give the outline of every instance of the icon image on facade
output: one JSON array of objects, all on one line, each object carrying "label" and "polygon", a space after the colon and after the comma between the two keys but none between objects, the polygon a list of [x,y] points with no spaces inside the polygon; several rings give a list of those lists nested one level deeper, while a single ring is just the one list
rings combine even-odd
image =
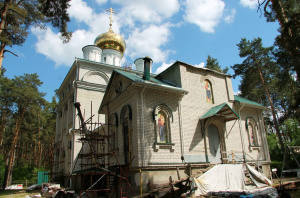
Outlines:
[{"label": "icon image on facade", "polygon": [[205,84],[206,96],[206,102],[209,103],[213,104],[213,99],[211,89],[211,85],[209,81],[207,80],[205,80]]},{"label": "icon image on facade", "polygon": [[160,142],[166,142],[166,132],[165,123],[166,125],[165,120],[165,114],[164,116],[162,112],[161,111],[158,115],[158,126],[159,130]]}]

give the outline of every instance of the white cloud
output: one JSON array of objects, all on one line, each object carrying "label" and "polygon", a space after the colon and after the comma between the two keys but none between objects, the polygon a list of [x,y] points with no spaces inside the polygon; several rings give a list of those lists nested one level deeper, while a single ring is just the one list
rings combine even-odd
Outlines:
[{"label": "white cloud", "polygon": [[81,22],[87,23],[88,24],[95,16],[93,12],[93,9],[87,5],[87,3],[81,0],[72,0],[70,3],[70,7],[68,8],[68,12],[70,16],[71,17],[76,19],[76,21]]},{"label": "white cloud", "polygon": [[256,9],[258,5],[258,4],[257,0],[240,0],[240,4],[244,7],[247,7],[251,9]]},{"label": "white cloud", "polygon": [[[87,3],[81,0],[72,0],[70,3],[71,5],[68,11],[70,15],[70,17],[80,23],[81,22],[85,23],[88,27],[89,31],[97,35],[101,33],[107,32],[109,28],[109,14],[110,13],[105,10],[104,9],[102,13],[95,13],[93,9],[87,5]],[[119,32],[119,24],[117,18],[117,16],[114,16],[113,30],[117,33]]]},{"label": "white cloud", "polygon": [[[138,0],[129,0],[125,1],[119,0],[111,0],[111,3],[115,3],[121,5],[121,9],[115,11],[120,12],[113,16],[113,31],[119,34],[121,26],[125,35],[127,48],[125,54],[124,60],[129,58],[133,59],[146,56],[150,56],[156,63],[166,61],[171,50],[163,50],[162,48],[169,40],[171,34],[170,27],[179,27],[182,23],[173,24],[167,23],[161,24],[161,22],[177,13],[180,7],[178,0],[146,0],[142,1]],[[75,56],[81,58],[83,57],[81,49],[85,46],[93,44],[95,39],[98,35],[108,31],[109,27],[109,13],[105,9],[100,13],[96,13],[94,8],[90,7],[86,0],[72,0],[70,8],[68,10],[73,23],[77,23],[78,29],[73,31],[73,37],[69,43],[63,44],[59,37],[61,35],[56,33],[50,28],[46,30],[41,30],[37,28],[31,28],[32,32],[37,38],[37,42],[35,45],[36,52],[43,54],[49,59],[55,62],[55,66],[71,66]],[[94,0],[98,3],[104,3],[108,0]],[[137,23],[142,22],[142,27]],[[81,28],[82,25],[85,29]]]},{"label": "white cloud", "polygon": [[168,24],[164,24],[160,26],[156,25],[152,25],[148,26],[145,28],[135,28],[135,30],[130,34],[128,39],[126,40],[127,48],[127,53],[126,54],[133,59],[141,57],[149,56],[155,62],[162,62],[166,60],[168,55],[169,51],[164,51],[160,48],[169,41],[170,33],[169,26]]},{"label": "white cloud", "polygon": [[237,92],[234,92],[234,95],[240,95],[241,93],[242,92],[238,90]]},{"label": "white cloud", "polygon": [[[63,44],[60,38],[60,33],[54,33],[49,26],[46,30],[42,30],[38,28],[31,28],[32,33],[37,37],[37,42],[35,46],[36,51],[44,55],[49,59],[55,62],[55,66],[57,67],[62,65],[70,67],[75,57],[81,58],[83,57],[81,49],[85,46],[94,44],[94,41],[98,35],[108,31],[109,27],[109,12],[105,11],[101,13],[95,13],[92,8],[87,5],[87,3],[81,0],[71,0],[71,5],[68,11],[72,19],[79,23],[83,23],[87,26],[87,30],[82,29],[78,29],[74,31],[71,39],[69,43]],[[113,30],[118,34],[120,26],[117,20],[113,24]]]},{"label": "white cloud", "polygon": [[88,44],[92,44],[95,37],[95,35],[85,31],[86,30],[78,30],[74,32],[71,40],[68,44],[63,44],[61,39],[59,38],[59,34],[54,33],[49,27],[45,30],[41,30],[40,28],[36,28],[32,27],[31,30],[33,34],[37,37],[38,41],[34,46],[37,52],[43,54],[49,59],[54,61],[56,67],[63,65],[71,66],[71,65],[74,60],[75,56],[80,58],[83,56],[81,51],[82,47]]},{"label": "white cloud", "polygon": [[235,10],[234,8],[230,10],[232,11],[228,14],[230,15],[227,15],[224,19],[225,22],[229,24],[229,23],[233,23],[234,21],[235,16],[237,11],[236,12],[236,8]]},{"label": "white cloud", "polygon": [[159,67],[157,69],[155,72],[155,74],[158,74],[170,67],[173,63],[164,63],[166,62],[162,63],[163,64]]},{"label": "white cloud", "polygon": [[186,0],[185,6],[186,4],[186,6],[184,18],[186,21],[197,25],[200,27],[201,31],[209,33],[214,33],[214,29],[218,24],[223,14],[224,6],[225,8],[225,3],[221,0]]},{"label": "white cloud", "polygon": [[157,0],[125,0],[127,1],[121,0],[112,0],[112,4],[113,3],[119,4],[124,7],[122,9],[118,15],[119,15],[123,25],[127,25],[134,26],[134,23],[137,21],[144,23],[160,23],[164,20],[172,16],[178,12],[180,7],[178,0],[163,0],[165,1]]},{"label": "white cloud", "polygon": [[200,68],[202,68],[206,65],[204,64],[206,63],[202,62],[200,64],[196,64],[193,66]]}]

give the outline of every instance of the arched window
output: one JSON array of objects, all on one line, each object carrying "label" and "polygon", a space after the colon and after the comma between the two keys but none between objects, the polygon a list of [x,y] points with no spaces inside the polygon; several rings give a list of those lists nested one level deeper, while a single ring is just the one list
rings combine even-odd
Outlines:
[{"label": "arched window", "polygon": [[118,135],[117,131],[118,123],[118,118],[117,113],[114,113],[110,115],[109,123],[109,127],[111,139],[111,150],[114,150],[118,149]]},{"label": "arched window", "polygon": [[204,82],[205,82],[206,98],[206,102],[212,104],[214,103],[213,96],[212,88],[211,84],[209,80],[205,80]]},{"label": "arched window", "polygon": [[246,129],[248,133],[249,142],[250,146],[256,147],[259,146],[258,142],[258,138],[257,133],[258,131],[258,127],[256,121],[252,118],[250,117],[246,119]]},{"label": "arched window", "polygon": [[171,134],[170,121],[173,121],[173,117],[172,112],[168,106],[164,105],[159,105],[155,107],[153,111],[153,118],[155,122],[156,128],[156,139],[157,143],[171,143]]},{"label": "arched window", "polygon": [[106,63],[106,57],[104,57],[104,63]]},{"label": "arched window", "polygon": [[123,143],[123,144],[124,164],[129,165],[131,157],[130,144],[131,137],[130,124],[130,120],[132,120],[132,110],[130,105],[124,105],[122,108],[120,115],[120,120],[122,129]]}]

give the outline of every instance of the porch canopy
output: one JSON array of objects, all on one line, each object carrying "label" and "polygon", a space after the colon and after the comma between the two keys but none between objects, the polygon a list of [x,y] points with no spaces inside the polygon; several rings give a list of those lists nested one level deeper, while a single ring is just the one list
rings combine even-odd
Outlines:
[{"label": "porch canopy", "polygon": [[212,108],[206,113],[200,117],[200,120],[205,120],[212,117],[222,117],[226,123],[227,122],[233,120],[239,119],[239,117],[230,107],[227,103],[222,103],[224,104],[221,104]]}]

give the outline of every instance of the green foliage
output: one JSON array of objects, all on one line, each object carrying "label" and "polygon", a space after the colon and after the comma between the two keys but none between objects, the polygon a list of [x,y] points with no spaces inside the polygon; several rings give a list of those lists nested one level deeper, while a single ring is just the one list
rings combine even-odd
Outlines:
[{"label": "green foliage", "polygon": [[39,167],[39,168],[35,166],[35,165],[28,162],[24,160],[20,159],[17,165],[16,164],[13,171],[13,175],[12,180],[25,180],[25,179],[29,180],[33,181],[31,180],[37,181],[38,175],[38,171],[45,171],[45,168],[43,167]]},{"label": "green foliage", "polygon": [[[38,170],[46,170],[50,171],[52,168],[52,162],[53,158],[52,153],[52,147],[54,142],[56,113],[55,111],[57,104],[55,97],[53,99],[51,103],[50,103],[43,99],[44,93],[40,92],[38,88],[42,84],[37,74],[25,74],[22,76],[16,76],[12,79],[8,79],[4,75],[0,79],[0,138],[2,145],[0,143],[0,156],[4,158],[3,162],[10,157],[13,151],[15,154],[15,158],[13,172],[12,176],[14,180],[27,179],[35,179],[34,177]],[[19,131],[17,134],[17,123],[20,123]],[[14,144],[14,137],[18,140]],[[1,170],[6,170],[1,168],[2,164],[0,164]],[[0,180],[2,176],[0,170]]]},{"label": "green foliage", "polygon": [[50,24],[54,27],[58,29],[61,34],[61,38],[64,43],[69,42],[73,32],[68,32],[67,24],[70,20],[67,10],[69,6],[69,0],[5,0],[0,2],[0,44],[0,70],[1,70],[4,52],[11,52],[5,49],[6,46],[21,45],[24,43],[29,33],[29,28],[32,26],[38,26],[45,29],[46,24]]},{"label": "green foliage", "polygon": [[[51,23],[53,27],[58,28],[62,35],[63,40],[67,42],[70,38],[72,34],[67,31],[67,24],[70,20],[69,16],[67,12],[68,4],[70,0],[33,0],[19,1],[13,0],[8,3],[8,6],[6,18],[1,18],[1,20],[5,20],[6,24],[5,31],[3,31],[0,37],[0,41],[5,43],[9,45],[21,45],[25,40],[28,34],[28,30],[30,26],[38,26],[43,27],[47,23]],[[0,4],[1,8],[7,2],[1,2]]]},{"label": "green foliage", "polygon": [[281,27],[280,31],[280,35],[276,39],[277,45],[278,45],[285,49],[290,54],[291,58],[291,63],[290,67],[293,71],[297,73],[298,77],[298,83],[300,79],[300,48],[300,5],[299,0],[274,0],[272,1],[263,1],[263,4],[259,6],[262,7],[264,3],[265,16],[267,19],[267,21],[278,21]]},{"label": "green foliage", "polygon": [[272,80],[274,76],[272,72],[274,69],[275,63],[272,55],[273,47],[262,47],[262,38],[256,38],[251,41],[242,38],[239,44],[237,44],[239,50],[239,54],[241,58],[245,58],[241,64],[236,64],[231,67],[235,72],[233,77],[239,76],[242,78],[241,83],[239,86],[239,90],[241,91],[241,95],[246,98],[251,100],[256,101],[266,106],[269,106],[269,101],[268,101],[258,69],[261,71],[266,84],[268,84]]},{"label": "green foliage", "polygon": [[33,178],[34,168],[33,164],[31,164],[27,162],[22,161],[17,164],[19,165],[14,167],[12,180],[26,180],[24,179],[31,180]]},{"label": "green foliage", "polygon": [[[281,126],[282,131],[284,136],[286,140],[285,146],[289,145],[290,146],[299,146],[300,144],[300,135],[299,120],[295,119],[287,119]],[[278,139],[274,133],[269,133],[267,137],[269,148],[271,159],[272,160],[271,165],[272,168],[276,168],[280,172],[282,168],[283,162],[284,157],[279,145]],[[289,150],[287,150],[286,155],[286,165],[283,169],[295,168],[299,168],[296,163],[295,159]],[[300,157],[298,153],[294,152],[294,154],[299,163],[300,163],[299,158],[300,160]]]},{"label": "green foliage", "polygon": [[234,77],[238,75],[242,77],[240,88],[242,96],[248,99],[256,101],[270,107],[270,112],[268,117],[269,128],[275,131],[280,145],[280,151],[284,153],[284,144],[278,122],[278,110],[280,102],[277,96],[282,91],[277,89],[277,85],[280,80],[276,75],[279,71],[278,66],[275,61],[275,57],[273,55],[273,47],[263,47],[261,38],[256,38],[251,41],[249,41],[244,38],[242,38],[239,44],[236,45],[239,47],[239,56],[246,59],[240,64],[236,64],[231,67],[235,72]]},{"label": "green foliage", "polygon": [[205,68],[211,69],[222,73],[227,74],[227,73],[229,69],[227,66],[225,69],[222,69],[217,60],[218,59],[212,58],[209,54],[206,61],[206,65]]},{"label": "green foliage", "polygon": [[[274,133],[270,133],[270,135],[269,133],[267,137],[269,148],[269,150],[272,162],[274,162],[276,164],[281,165],[283,159],[283,157],[282,153],[280,149],[279,143],[277,137]],[[280,167],[276,167],[276,168],[280,168],[281,170],[281,166]]]},{"label": "green foliage", "polygon": [[70,0],[39,0],[41,6],[40,7],[41,13],[46,17],[46,21],[51,23],[53,27],[54,27],[58,28],[61,33],[61,37],[65,43],[69,41],[72,35],[72,32],[68,32],[67,24],[70,20],[67,10],[68,9]]},{"label": "green foliage", "polygon": [[286,119],[281,127],[284,134],[286,138],[286,142],[288,142],[288,145],[293,146],[300,146],[300,127],[299,129],[300,123],[298,119]]}]

